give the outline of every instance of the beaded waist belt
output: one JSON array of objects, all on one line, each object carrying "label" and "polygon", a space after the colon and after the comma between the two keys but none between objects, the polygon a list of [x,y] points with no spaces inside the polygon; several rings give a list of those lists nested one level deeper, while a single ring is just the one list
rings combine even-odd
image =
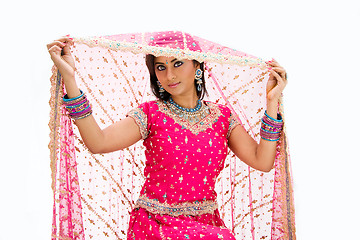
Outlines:
[{"label": "beaded waist belt", "polygon": [[190,202],[186,202],[175,204],[161,203],[156,199],[151,199],[145,196],[140,196],[135,205],[135,207],[141,207],[154,214],[159,214],[164,215],[164,214],[172,216],[189,215],[193,216],[198,215],[209,213],[213,213],[218,207],[216,200],[211,200]]}]

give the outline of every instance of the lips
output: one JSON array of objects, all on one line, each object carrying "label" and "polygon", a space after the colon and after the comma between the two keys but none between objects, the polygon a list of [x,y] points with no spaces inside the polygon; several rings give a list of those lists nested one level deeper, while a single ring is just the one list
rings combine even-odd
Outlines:
[{"label": "lips", "polygon": [[177,83],[169,84],[168,87],[173,88],[177,87],[180,83],[180,82]]}]

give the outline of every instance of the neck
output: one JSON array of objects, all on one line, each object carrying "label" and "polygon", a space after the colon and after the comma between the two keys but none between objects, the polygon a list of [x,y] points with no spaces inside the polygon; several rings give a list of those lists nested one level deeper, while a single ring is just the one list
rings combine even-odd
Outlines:
[{"label": "neck", "polygon": [[197,104],[198,98],[196,94],[196,92],[194,95],[186,96],[188,97],[180,96],[171,96],[174,102],[178,104],[180,106],[186,108],[195,108]]}]

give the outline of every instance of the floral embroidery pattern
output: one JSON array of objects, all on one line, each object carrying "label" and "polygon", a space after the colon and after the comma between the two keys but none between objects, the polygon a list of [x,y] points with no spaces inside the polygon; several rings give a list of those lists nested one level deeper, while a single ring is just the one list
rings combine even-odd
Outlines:
[{"label": "floral embroidery pattern", "polygon": [[166,104],[161,101],[157,101],[158,106],[160,111],[164,113],[170,117],[178,124],[182,126],[182,128],[188,129],[190,131],[194,134],[196,135],[200,133],[201,132],[208,130],[207,129],[212,127],[212,124],[216,122],[221,115],[221,112],[219,108],[216,104],[209,102],[204,103],[207,104],[210,109],[210,114],[198,122],[196,123],[191,123],[188,121],[180,117],[170,110]]}]

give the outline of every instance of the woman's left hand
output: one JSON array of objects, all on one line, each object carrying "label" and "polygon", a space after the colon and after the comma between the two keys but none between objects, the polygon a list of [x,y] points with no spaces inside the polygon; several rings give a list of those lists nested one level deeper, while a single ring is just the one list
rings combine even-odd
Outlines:
[{"label": "woman's left hand", "polygon": [[274,59],[271,60],[266,63],[271,67],[269,68],[270,74],[270,75],[266,88],[267,95],[267,99],[268,103],[273,102],[277,104],[282,93],[287,83],[287,78],[285,69]]}]

